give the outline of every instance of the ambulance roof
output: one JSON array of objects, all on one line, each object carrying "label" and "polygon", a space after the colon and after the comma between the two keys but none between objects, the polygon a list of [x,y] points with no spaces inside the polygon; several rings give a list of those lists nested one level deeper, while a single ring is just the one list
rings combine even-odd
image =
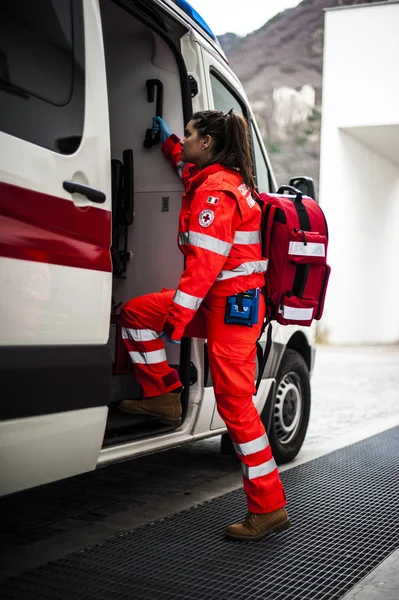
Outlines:
[{"label": "ambulance roof", "polygon": [[223,59],[227,62],[227,59],[223,50],[215,34],[199,13],[193,8],[187,0],[154,0],[159,4],[165,4],[170,8],[174,8],[177,13],[189,23],[200,33],[201,33],[214,48]]},{"label": "ambulance roof", "polygon": [[217,38],[216,36],[208,25],[198,12],[185,0],[172,0],[172,2],[178,6],[182,10],[196,23],[215,41],[217,42]]}]

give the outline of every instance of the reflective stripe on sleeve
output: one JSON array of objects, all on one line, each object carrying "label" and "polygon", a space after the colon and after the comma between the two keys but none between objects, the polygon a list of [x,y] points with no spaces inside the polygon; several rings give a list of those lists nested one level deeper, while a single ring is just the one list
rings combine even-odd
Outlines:
[{"label": "reflective stripe on sleeve", "polygon": [[248,455],[253,454],[267,448],[269,444],[268,438],[266,434],[263,435],[251,441],[244,443],[240,444],[236,443],[233,443],[235,449],[237,453],[243,456],[247,456]]},{"label": "reflective stripe on sleeve", "polygon": [[185,233],[181,232],[179,235],[179,240],[181,245],[191,245],[199,247],[214,252],[223,256],[228,256],[231,248],[232,244],[208,235],[192,231]]},{"label": "reflective stripe on sleeve", "polygon": [[313,315],[314,307],[308,308],[299,308],[291,307],[283,305],[283,307],[279,309],[279,312],[282,313],[283,317],[288,320],[307,321],[312,319]]},{"label": "reflective stripe on sleeve", "polygon": [[138,364],[155,364],[160,363],[166,361],[166,354],[165,349],[160,349],[162,350],[157,350],[148,352],[144,352],[130,351],[129,354],[133,363]]},{"label": "reflective stripe on sleeve", "polygon": [[160,333],[153,330],[147,329],[130,329],[123,327],[122,330],[122,339],[129,339],[133,341],[140,342],[144,342],[149,341],[160,338]]},{"label": "reflective stripe on sleeve", "polygon": [[249,466],[242,463],[242,469],[244,476],[251,480],[271,473],[277,468],[274,458],[273,458],[268,461],[256,466]]},{"label": "reflective stripe on sleeve", "polygon": [[179,305],[192,310],[197,310],[201,304],[203,298],[196,297],[181,291],[178,288],[173,299],[174,302]]},{"label": "reflective stripe on sleeve", "polygon": [[325,244],[321,243],[316,243],[310,242],[305,245],[303,242],[289,242],[289,254],[292,255],[302,256],[306,256],[325,257]]},{"label": "reflective stripe on sleeve", "polygon": [[260,243],[261,239],[260,230],[256,231],[236,231],[234,239],[234,244],[253,244]]},{"label": "reflective stripe on sleeve", "polygon": [[236,277],[245,275],[249,275],[255,273],[266,273],[268,265],[268,260],[263,260],[259,261],[247,262],[243,263],[234,269],[229,271],[228,270],[224,270],[219,273],[217,280],[225,280]]}]

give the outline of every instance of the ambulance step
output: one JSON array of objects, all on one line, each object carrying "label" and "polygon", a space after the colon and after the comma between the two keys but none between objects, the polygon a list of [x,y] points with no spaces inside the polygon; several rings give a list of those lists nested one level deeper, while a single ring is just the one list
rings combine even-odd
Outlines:
[{"label": "ambulance step", "polygon": [[118,402],[109,406],[109,411],[104,439],[103,443],[103,447],[133,441],[169,431],[173,428],[160,423],[154,418],[138,415],[129,415],[121,413],[118,409]]},{"label": "ambulance step", "polygon": [[293,526],[286,532],[275,534],[259,543],[230,542],[223,535],[225,525],[242,519],[245,513],[245,499],[242,491],[238,490],[128,533],[118,535],[102,543],[3,582],[2,595],[3,600],[23,600],[37,598],[44,600],[59,600],[68,598],[138,600],[211,600],[218,599],[241,600],[338,600],[399,546],[399,496],[397,489],[399,478],[399,426],[373,437],[284,472],[282,478],[289,502],[288,509]]}]

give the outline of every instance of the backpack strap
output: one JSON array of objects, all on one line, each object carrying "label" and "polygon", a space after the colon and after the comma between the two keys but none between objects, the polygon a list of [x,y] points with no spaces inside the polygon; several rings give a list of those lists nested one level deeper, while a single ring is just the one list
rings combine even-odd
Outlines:
[{"label": "backpack strap", "polygon": [[[256,393],[257,393],[267,362],[271,350],[272,340],[272,325],[266,315],[257,343],[258,373],[256,384]],[[261,227],[263,242],[263,252],[266,258],[269,258],[270,252],[270,245],[271,231],[273,224],[276,211],[278,207],[268,201],[265,208],[261,206],[263,214]],[[267,325],[269,325],[267,333],[267,338],[264,352],[259,341],[263,334]],[[265,204],[265,200],[259,194],[255,199]],[[262,290],[265,296],[266,306],[267,309],[267,299],[265,290]]]},{"label": "backpack strap", "polygon": [[269,259],[270,251],[270,243],[271,231],[274,220],[274,218],[277,208],[274,204],[268,203],[265,210],[264,215],[262,226],[264,241],[263,247],[264,249],[265,257]]},{"label": "backpack strap", "polygon": [[[303,264],[299,264],[296,268],[296,272],[292,290],[293,294],[301,298],[303,296],[306,284],[308,277],[309,269],[309,265]],[[300,201],[295,200],[294,204],[297,215],[301,231],[311,231],[311,225],[309,215],[305,205]]]}]

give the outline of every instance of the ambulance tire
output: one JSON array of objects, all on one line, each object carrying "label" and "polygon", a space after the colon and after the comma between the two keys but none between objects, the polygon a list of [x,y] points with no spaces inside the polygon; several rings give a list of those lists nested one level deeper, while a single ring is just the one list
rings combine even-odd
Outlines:
[{"label": "ambulance tire", "polygon": [[292,461],[300,451],[305,437],[309,421],[311,401],[310,380],[309,369],[303,356],[295,350],[287,349],[284,354],[279,368],[276,380],[276,389],[271,408],[270,423],[268,435],[274,458],[277,464],[281,465]]}]

